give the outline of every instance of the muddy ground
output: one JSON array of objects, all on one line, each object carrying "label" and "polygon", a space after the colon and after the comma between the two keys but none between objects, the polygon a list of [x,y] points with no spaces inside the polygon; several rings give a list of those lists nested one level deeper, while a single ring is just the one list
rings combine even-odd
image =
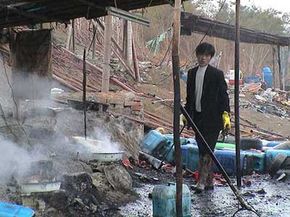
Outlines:
[{"label": "muddy ground", "polygon": [[[290,209],[289,205],[290,199],[290,193],[289,189],[290,185],[290,181],[279,182],[274,179],[271,179],[269,175],[254,175],[250,176],[244,177],[242,180],[251,180],[251,186],[242,186],[240,192],[247,201],[264,217],[286,217],[290,216]],[[215,190],[200,194],[195,194],[193,190],[191,190],[191,197],[192,203],[191,210],[192,216],[199,217],[222,217],[233,216],[240,207],[238,201],[231,190],[228,186],[222,185],[224,186],[215,186]],[[132,176],[134,179],[134,188],[140,197],[136,202],[127,204],[128,205],[122,207],[120,212],[123,216],[146,217],[152,216],[152,200],[148,197],[155,185],[165,184],[170,181],[174,181],[174,177],[172,174],[137,168],[137,176],[135,171],[131,171]],[[247,211],[241,211],[234,216],[245,216],[249,217],[256,216],[254,213]],[[185,178],[184,181],[189,187],[195,183],[191,177],[189,178]],[[232,180],[234,184],[235,182],[234,176]],[[139,173],[144,174],[141,178]],[[158,180],[154,180],[153,178],[158,178]]]}]

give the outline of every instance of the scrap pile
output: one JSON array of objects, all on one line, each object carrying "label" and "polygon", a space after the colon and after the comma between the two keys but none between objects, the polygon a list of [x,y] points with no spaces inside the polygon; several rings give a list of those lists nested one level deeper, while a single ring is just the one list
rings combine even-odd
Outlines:
[{"label": "scrap pile", "polygon": [[[270,141],[244,137],[241,140],[241,170],[243,175],[248,175],[257,173],[262,174],[268,173],[273,177],[279,178],[283,173],[283,180],[290,177],[289,167],[290,168],[290,141]],[[163,134],[156,130],[151,130],[143,139],[141,145],[142,152],[140,152],[140,159],[145,159],[157,170],[162,169],[165,171],[169,171],[174,170],[175,161],[174,154],[173,134]],[[233,137],[227,137],[224,141],[220,141],[216,144],[215,155],[226,171],[230,175],[235,175],[236,171],[236,159],[234,139]],[[198,166],[199,155],[197,143],[194,139],[188,139],[180,136],[182,155],[182,162],[185,172],[189,173],[196,179],[198,178],[198,174],[197,170]],[[216,173],[221,173],[215,165],[213,169]],[[222,182],[219,175],[216,175],[216,179],[219,180],[218,183]]]}]

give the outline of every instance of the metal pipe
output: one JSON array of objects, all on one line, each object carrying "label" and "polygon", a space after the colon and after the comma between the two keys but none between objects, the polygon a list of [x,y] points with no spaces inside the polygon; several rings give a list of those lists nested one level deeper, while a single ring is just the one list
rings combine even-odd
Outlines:
[{"label": "metal pipe", "polygon": [[232,184],[230,179],[226,172],[219,161],[218,160],[215,156],[213,151],[211,149],[207,142],[188,113],[182,105],[180,103],[180,108],[182,113],[185,117],[187,120],[189,124],[189,126],[193,127],[194,131],[197,132],[203,141],[205,145],[205,147],[209,153],[212,159],[219,170],[222,174],[229,186],[237,198],[240,203],[242,207],[242,209],[245,209],[253,212],[257,214],[257,216],[260,216],[254,208],[244,200],[244,199],[240,194],[237,188]]},{"label": "metal pipe", "polygon": [[87,81],[86,76],[86,49],[84,49],[83,58],[83,105],[84,121],[84,134],[86,139],[87,135],[87,126],[86,113],[87,109],[86,96],[86,85]]},{"label": "metal pipe", "polygon": [[241,188],[241,171],[240,152],[240,133],[239,112],[239,86],[240,76],[239,61],[239,57],[240,57],[239,53],[240,47],[239,49],[240,39],[240,0],[236,0],[236,20],[235,31],[236,35],[235,44],[235,89],[234,93],[235,117],[235,132],[236,152],[236,170],[237,186]]},{"label": "metal pipe", "polygon": [[174,14],[173,21],[173,28],[172,51],[172,59],[173,71],[174,93],[174,121],[173,125],[174,133],[175,157],[176,167],[176,217],[183,217],[182,210],[182,190],[183,178],[182,173],[181,152],[180,141],[179,130],[180,124],[179,120],[180,112],[180,88],[179,71],[180,67],[179,56],[180,32],[180,16],[181,0],[175,0]]}]

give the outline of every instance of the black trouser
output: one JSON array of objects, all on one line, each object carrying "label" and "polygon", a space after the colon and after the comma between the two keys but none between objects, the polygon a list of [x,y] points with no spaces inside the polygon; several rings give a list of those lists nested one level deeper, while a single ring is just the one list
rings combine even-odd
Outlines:
[{"label": "black trouser", "polygon": [[[194,117],[194,121],[196,125],[212,151],[214,151],[219,134],[220,130],[219,129],[215,129],[208,127],[207,128],[207,123],[204,123],[203,124],[201,116],[202,117],[201,113],[195,113]],[[207,150],[206,145],[203,140],[199,134],[200,133],[195,132],[195,137],[199,150],[199,155],[201,156],[205,156],[203,155],[208,154],[211,153]]]}]

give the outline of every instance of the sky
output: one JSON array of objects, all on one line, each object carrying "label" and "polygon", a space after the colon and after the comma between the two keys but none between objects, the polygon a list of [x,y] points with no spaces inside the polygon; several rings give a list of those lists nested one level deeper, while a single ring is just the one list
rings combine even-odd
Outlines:
[{"label": "sky", "polygon": [[284,12],[289,12],[290,14],[290,1],[288,0],[240,0],[242,6],[243,5],[253,5],[253,4],[264,9],[272,8],[279,11]]}]

